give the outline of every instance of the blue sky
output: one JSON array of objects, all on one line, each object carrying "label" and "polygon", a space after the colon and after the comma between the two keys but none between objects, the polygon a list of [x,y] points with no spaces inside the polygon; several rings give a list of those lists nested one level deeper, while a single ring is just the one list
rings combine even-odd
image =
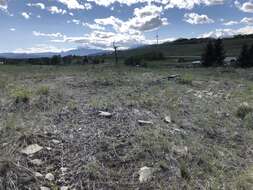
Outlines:
[{"label": "blue sky", "polygon": [[253,0],[0,0],[0,52],[25,52],[29,53],[54,51],[52,52],[58,52],[81,47],[105,49],[110,49],[114,41],[121,49],[146,44],[150,44],[155,43],[155,36],[159,34],[159,43],[179,38],[206,37],[226,37],[241,34],[249,34],[253,33]]}]

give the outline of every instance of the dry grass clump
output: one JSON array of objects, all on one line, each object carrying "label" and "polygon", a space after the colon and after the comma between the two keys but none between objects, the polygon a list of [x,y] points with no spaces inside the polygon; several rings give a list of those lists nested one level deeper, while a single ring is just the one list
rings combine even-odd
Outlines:
[{"label": "dry grass clump", "polygon": [[15,103],[27,103],[31,100],[32,94],[32,92],[26,88],[24,87],[17,87],[19,88],[15,88],[11,90],[11,97],[14,99]]},{"label": "dry grass clump", "polygon": [[236,114],[239,118],[244,119],[249,113],[253,112],[253,107],[252,107],[247,103],[245,102],[241,104],[238,108]]}]

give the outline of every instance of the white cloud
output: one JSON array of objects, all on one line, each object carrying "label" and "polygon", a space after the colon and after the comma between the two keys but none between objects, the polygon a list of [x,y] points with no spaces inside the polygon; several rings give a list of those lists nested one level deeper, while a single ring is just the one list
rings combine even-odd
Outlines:
[{"label": "white cloud", "polygon": [[56,6],[52,6],[48,8],[48,11],[52,14],[65,14],[68,12],[65,10],[61,9]]},{"label": "white cloud", "polygon": [[248,25],[253,25],[253,17],[249,18],[250,17],[246,17],[242,19],[241,22],[242,23]]},{"label": "white cloud", "polygon": [[77,1],[79,0],[56,0],[59,2],[66,5],[68,8],[69,9],[90,9],[92,8],[91,4],[87,3],[82,4]]},{"label": "white cloud", "polygon": [[228,26],[230,26],[235,25],[239,23],[238,21],[230,21],[223,23],[223,25]]},{"label": "white cloud", "polygon": [[194,6],[203,4],[208,6],[213,5],[223,4],[226,1],[224,0],[87,0],[87,1],[96,3],[98,5],[107,7],[115,3],[118,3],[128,5],[128,6],[139,3],[146,3],[150,4],[153,3],[157,3],[162,5],[165,6],[165,9],[172,8],[176,7],[182,9],[192,9]]},{"label": "white cloud", "polygon": [[30,48],[19,48],[14,51],[14,53],[30,53],[28,54],[33,53],[45,53],[49,52],[60,53],[60,52],[72,50],[74,48],[60,48],[46,44],[39,44],[34,47]]},{"label": "white cloud", "polygon": [[83,26],[87,26],[89,28],[93,30],[105,30],[105,27],[101,26],[97,24],[83,23],[82,24]]},{"label": "white cloud", "polygon": [[166,18],[162,18],[161,16],[163,9],[164,8],[153,5],[147,5],[147,6],[140,8],[136,8],[134,11],[134,16],[128,20],[127,21],[123,21],[118,18],[116,18],[112,16],[105,18],[99,19],[95,19],[95,23],[104,26],[111,25],[116,32],[127,33],[135,33],[153,30],[168,24],[168,22]]},{"label": "white cloud", "polygon": [[214,23],[214,20],[210,19],[207,15],[200,15],[196,13],[186,13],[184,16],[184,20],[189,23],[192,24],[205,24]]},{"label": "white cloud", "polygon": [[33,31],[33,35],[36,36],[45,37],[56,38],[60,38],[64,37],[64,35],[58,32],[59,33],[44,33],[36,31]]},{"label": "white cloud", "polygon": [[231,37],[237,35],[244,35],[253,34],[253,27],[247,26],[242,28],[236,29],[217,29],[214,31],[209,32],[201,35],[198,37],[203,38],[209,38],[207,37],[216,38],[222,38]]},{"label": "white cloud", "polygon": [[238,1],[236,0],[235,2],[235,6],[239,9],[244,12],[251,13],[253,13],[253,3],[250,1],[246,2],[242,4]]},{"label": "white cloud", "polygon": [[22,12],[21,14],[25,19],[29,19],[30,17],[31,16],[27,13],[26,12]]},{"label": "white cloud", "polygon": [[7,0],[0,0],[0,10],[7,10],[8,6],[7,4]]},{"label": "white cloud", "polygon": [[46,8],[44,4],[42,3],[28,3],[27,5],[31,7],[34,7],[39,8],[43,10]]},{"label": "white cloud", "polygon": [[10,32],[11,31],[13,32],[17,30],[14,28],[10,28]]}]

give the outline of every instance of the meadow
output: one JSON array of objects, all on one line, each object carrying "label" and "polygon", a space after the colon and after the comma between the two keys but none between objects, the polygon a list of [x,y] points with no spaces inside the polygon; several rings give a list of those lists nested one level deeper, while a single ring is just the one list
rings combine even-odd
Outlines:
[{"label": "meadow", "polygon": [[[213,189],[250,190],[253,186],[253,69],[219,68],[182,68],[172,67],[166,60],[162,63],[152,62],[145,67],[130,67],[108,63],[97,65],[80,65],[64,66],[0,65],[0,174],[0,189],[72,189],[190,189]],[[145,182],[141,182],[139,178],[139,171],[144,166],[150,168],[151,174]],[[40,145],[41,150],[33,154],[25,155],[23,149],[34,144]],[[54,176],[52,180],[46,177],[49,172]],[[101,111],[110,114],[101,116]]]}]

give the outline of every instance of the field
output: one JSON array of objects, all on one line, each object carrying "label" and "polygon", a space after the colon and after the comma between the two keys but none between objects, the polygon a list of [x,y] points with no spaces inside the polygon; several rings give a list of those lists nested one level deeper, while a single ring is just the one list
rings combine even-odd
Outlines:
[{"label": "field", "polygon": [[[178,68],[154,64],[145,68],[108,64],[99,65],[65,66],[16,66],[0,65],[0,189],[39,189],[46,190],[46,186],[52,190],[63,189],[107,189],[215,189],[241,189],[250,190],[253,186],[253,69],[215,68]],[[144,166],[148,167],[151,174],[144,183],[139,181],[139,170]],[[42,149],[32,154],[25,154],[24,149],[33,144],[39,145]],[[101,111],[113,114],[101,116]],[[49,173],[54,177],[45,177]]]}]

